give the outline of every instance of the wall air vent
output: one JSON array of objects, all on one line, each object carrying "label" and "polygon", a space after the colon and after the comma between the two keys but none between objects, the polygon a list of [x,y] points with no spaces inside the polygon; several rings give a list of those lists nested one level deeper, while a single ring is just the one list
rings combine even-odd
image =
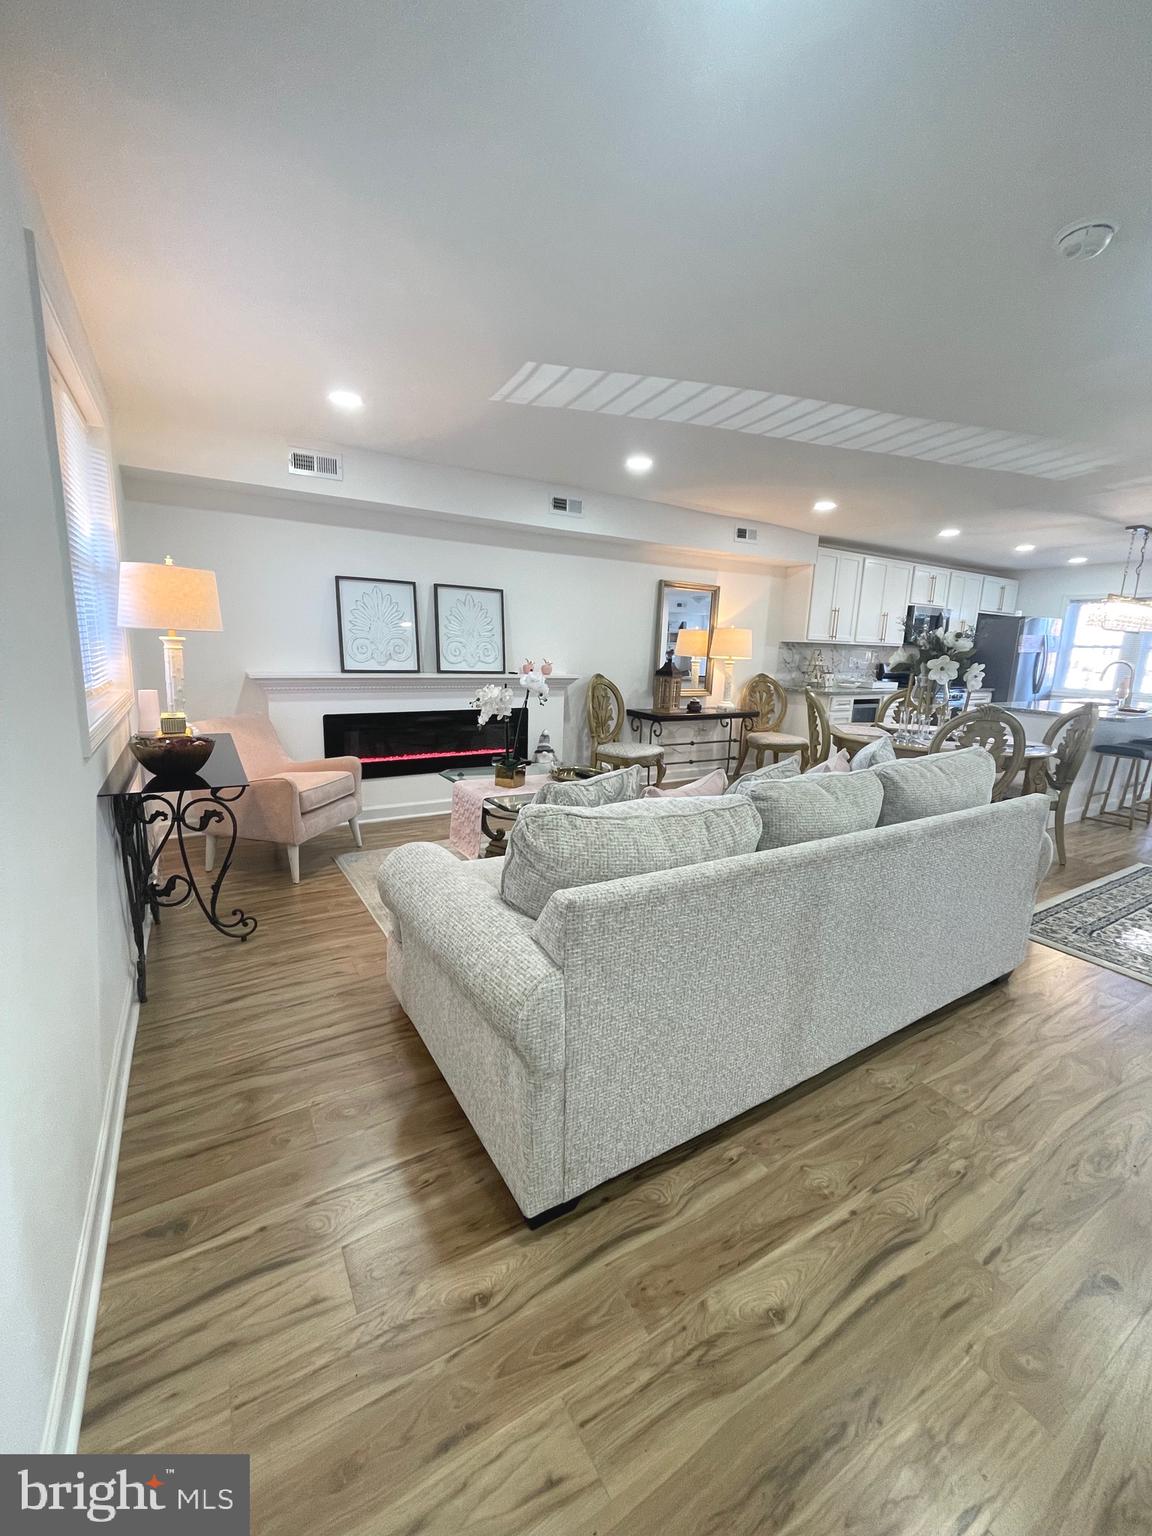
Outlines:
[{"label": "wall air vent", "polygon": [[735,542],[739,544],[754,543],[758,541],[758,528],[742,525],[736,525],[734,532],[734,536]]},{"label": "wall air vent", "polygon": [[289,472],[294,474],[338,480],[342,479],[342,463],[339,455],[303,450],[290,450]]},{"label": "wall air vent", "polygon": [[551,497],[551,508],[553,512],[573,517],[583,517],[583,504],[581,499],[557,495]]}]

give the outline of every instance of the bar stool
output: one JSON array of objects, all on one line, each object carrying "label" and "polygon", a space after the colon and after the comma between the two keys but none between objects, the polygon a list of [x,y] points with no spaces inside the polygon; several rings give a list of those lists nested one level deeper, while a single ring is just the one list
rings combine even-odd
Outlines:
[{"label": "bar stool", "polygon": [[[1126,742],[1095,746],[1096,761],[1080,820],[1091,818],[1127,826],[1130,832],[1134,827],[1137,804],[1147,785],[1152,766],[1152,742]],[[1127,762],[1128,766],[1121,787],[1117,807],[1110,810],[1108,804],[1121,762]],[[1115,759],[1105,788],[1099,792],[1096,787],[1106,756]],[[1146,825],[1152,826],[1152,799],[1145,799],[1144,807]],[[1091,813],[1091,802],[1099,793],[1102,804],[1097,812]],[[1124,809],[1126,799],[1128,803],[1127,814]]]}]

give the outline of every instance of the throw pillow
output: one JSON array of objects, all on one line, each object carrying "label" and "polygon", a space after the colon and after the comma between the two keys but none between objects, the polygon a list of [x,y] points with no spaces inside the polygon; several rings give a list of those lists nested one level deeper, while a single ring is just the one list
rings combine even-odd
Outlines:
[{"label": "throw pillow", "polygon": [[878,825],[885,825],[921,819],[990,803],[996,774],[994,759],[981,746],[954,751],[929,754],[920,758],[901,760],[873,768],[865,775],[854,775],[856,779],[875,776],[882,788],[883,802]]},{"label": "throw pillow", "polygon": [[723,769],[718,768],[694,781],[665,789],[654,786],[645,787],[642,798],[654,799],[659,798],[674,798],[724,795],[727,787],[727,775]]},{"label": "throw pillow", "polygon": [[743,775],[734,781],[724,793],[730,795],[735,794],[746,795],[750,794],[753,786],[758,783],[795,778],[800,775],[799,757],[795,754],[790,754],[779,761]]},{"label": "throw pillow", "polygon": [[874,828],[877,824],[884,798],[884,791],[875,774],[830,774],[820,776],[804,775],[788,781],[763,783],[754,788],[750,797],[761,818],[761,834],[757,844],[758,850],[783,847]]},{"label": "throw pillow", "polygon": [[644,769],[638,764],[583,780],[560,782],[548,780],[537,792],[531,803],[593,807],[606,804],[632,801],[640,798],[645,782]]},{"label": "throw pillow", "polygon": [[851,770],[852,764],[846,749],[842,748],[824,761],[814,765],[805,771],[805,776],[822,776],[828,774],[847,773]]},{"label": "throw pillow", "polygon": [[851,771],[857,771],[898,760],[891,738],[886,735],[868,743],[857,751],[850,764]]},{"label": "throw pillow", "polygon": [[509,905],[537,919],[554,891],[717,860],[756,850],[761,820],[747,797],[688,797],[638,801],[591,808],[530,804],[523,809],[511,833],[503,865],[502,896]]}]

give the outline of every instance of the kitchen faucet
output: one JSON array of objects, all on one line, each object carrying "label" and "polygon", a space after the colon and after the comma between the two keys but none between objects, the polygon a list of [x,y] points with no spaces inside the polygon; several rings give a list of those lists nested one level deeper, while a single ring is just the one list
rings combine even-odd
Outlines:
[{"label": "kitchen faucet", "polygon": [[1116,667],[1127,667],[1129,675],[1127,680],[1117,683],[1115,696],[1116,708],[1122,709],[1130,705],[1134,686],[1135,670],[1134,666],[1129,660],[1119,659],[1104,667],[1100,675],[1100,680],[1103,681],[1109,671]]}]

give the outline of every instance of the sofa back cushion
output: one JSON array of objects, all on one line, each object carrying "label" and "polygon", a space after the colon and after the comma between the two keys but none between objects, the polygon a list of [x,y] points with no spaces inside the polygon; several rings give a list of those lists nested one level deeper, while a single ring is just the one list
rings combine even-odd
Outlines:
[{"label": "sofa back cushion", "polygon": [[883,802],[883,788],[874,774],[831,773],[817,776],[805,775],[781,781],[767,781],[753,786],[748,797],[759,814],[762,830],[757,845],[760,851],[799,844],[874,828],[877,824]]},{"label": "sofa back cushion", "polygon": [[882,786],[884,796],[878,825],[890,825],[990,804],[996,773],[994,759],[980,746],[954,751],[947,751],[881,765],[854,775],[857,779],[875,776]]},{"label": "sofa back cushion", "polygon": [[534,797],[532,803],[539,805],[547,804],[592,807],[613,803],[621,803],[636,800],[641,796],[645,783],[644,770],[638,764],[583,780],[560,782],[550,780],[543,784]]},{"label": "sofa back cushion", "polygon": [[531,804],[523,809],[510,835],[503,869],[502,896],[508,904],[536,919],[555,891],[722,859],[756,850],[761,822],[753,804],[742,795],[641,800],[590,808]]}]

